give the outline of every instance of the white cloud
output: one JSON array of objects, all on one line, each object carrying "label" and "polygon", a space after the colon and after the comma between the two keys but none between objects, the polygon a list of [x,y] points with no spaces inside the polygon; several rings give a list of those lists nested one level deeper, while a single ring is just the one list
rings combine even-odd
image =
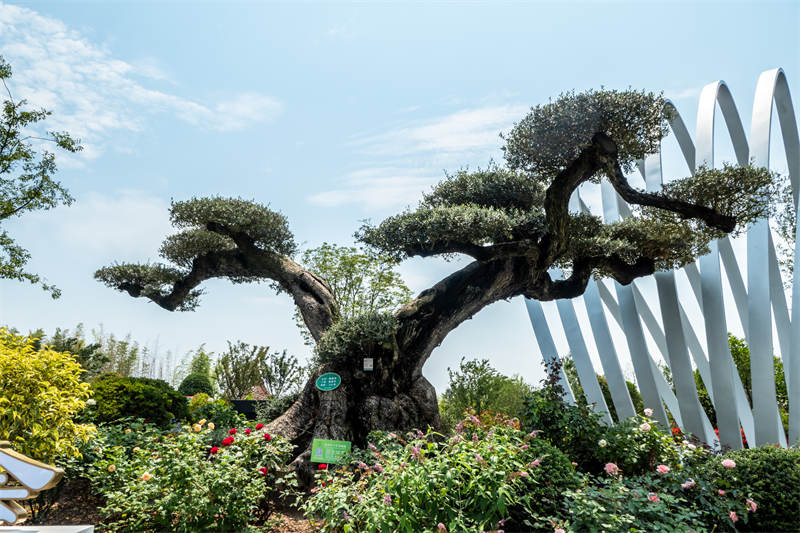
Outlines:
[{"label": "white cloud", "polygon": [[[15,221],[14,235],[20,235],[20,241],[35,247],[38,242],[48,248],[54,245],[61,249],[68,249],[71,255],[94,258],[98,265],[113,261],[125,261],[138,262],[159,260],[157,252],[164,237],[175,231],[169,221],[169,203],[162,198],[138,191],[122,190],[112,194],[90,192],[80,195],[73,205],[60,207],[51,211],[31,213],[22,220]],[[34,257],[50,252],[35,250]]]},{"label": "white cloud", "polygon": [[333,189],[315,194],[307,198],[310,203],[326,207],[334,207],[349,204],[359,204],[367,210],[381,210],[413,204],[435,183],[443,178],[443,170],[453,170],[472,165],[486,165],[491,158],[499,159],[501,142],[499,134],[525,115],[528,107],[519,105],[501,105],[465,109],[447,115],[399,125],[381,133],[356,137],[350,144],[356,152],[373,160],[369,165],[348,174]]},{"label": "white cloud", "polygon": [[477,151],[489,151],[500,146],[499,132],[509,128],[514,121],[522,118],[527,110],[527,106],[513,105],[505,105],[462,110],[452,114],[419,123],[398,128],[381,134],[355,139],[354,144],[361,147],[368,153],[384,155],[404,155],[425,152],[433,152],[449,154],[460,154]]},{"label": "white cloud", "polygon": [[366,168],[350,173],[340,184],[339,188],[312,195],[308,199],[310,203],[324,207],[333,207],[349,204],[360,204],[368,208],[380,210],[411,204],[420,198],[422,192],[428,189],[437,180],[436,176],[428,175],[425,169],[389,168]]},{"label": "white cloud", "polygon": [[[131,63],[117,59],[104,47],[92,42],[60,21],[26,8],[0,3],[0,53],[11,63],[14,73],[12,80],[15,98],[25,98],[31,103],[54,111],[47,124],[49,129],[64,130],[92,145],[95,157],[102,147],[101,140],[113,131],[142,131],[147,113],[167,113],[198,127],[219,131],[239,130],[273,118],[282,111],[282,103],[268,96],[251,92],[245,92],[214,103],[204,103],[144,86],[139,80],[168,80],[169,76],[154,61],[146,59]],[[84,151],[83,157],[91,157],[92,152]]]}]

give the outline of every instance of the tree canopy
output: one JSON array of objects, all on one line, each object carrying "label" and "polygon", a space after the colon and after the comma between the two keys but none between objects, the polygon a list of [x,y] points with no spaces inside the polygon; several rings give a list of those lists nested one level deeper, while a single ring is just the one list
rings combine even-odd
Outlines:
[{"label": "tree canopy", "polygon": [[[7,97],[3,100],[0,118],[0,224],[5,220],[33,211],[50,209],[59,205],[70,205],[73,200],[66,188],[54,179],[57,168],[54,154],[40,146],[50,144],[72,153],[82,150],[80,143],[65,132],[50,131],[36,134],[39,125],[52,113],[44,109],[31,109],[25,99],[16,100],[6,83],[12,76],[12,68],[0,55],[0,80]],[[12,279],[39,284],[55,298],[61,294],[57,288],[46,283],[39,275],[26,271],[25,266],[30,258],[30,253],[20,245],[4,230],[0,227],[0,278]]]}]

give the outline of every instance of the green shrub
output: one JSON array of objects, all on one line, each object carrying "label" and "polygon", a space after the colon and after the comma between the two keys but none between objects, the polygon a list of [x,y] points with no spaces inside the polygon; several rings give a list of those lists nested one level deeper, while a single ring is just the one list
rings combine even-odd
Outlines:
[{"label": "green shrub", "polygon": [[646,417],[638,416],[627,421],[604,428],[599,441],[591,445],[591,451],[601,464],[612,463],[616,464],[625,476],[646,474],[653,471],[657,465],[662,464],[675,468],[680,464],[680,447],[676,446],[673,438],[669,433],[664,433],[655,421]]},{"label": "green shrub", "polygon": [[193,396],[199,393],[204,393],[209,395],[213,395],[214,391],[212,383],[210,379],[207,375],[196,373],[192,374],[189,374],[181,383],[177,391],[182,395],[187,396]]},{"label": "green shrub", "polygon": [[164,428],[174,419],[185,420],[188,414],[187,401],[185,397],[173,389],[165,381],[146,378],[124,378],[115,373],[100,375],[92,384],[92,388],[97,405],[94,414],[96,422],[112,422],[127,417],[142,418]]},{"label": "green shrub", "polygon": [[526,431],[540,431],[540,437],[546,440],[563,452],[585,472],[600,472],[604,463],[598,455],[598,443],[604,436],[606,428],[600,421],[600,415],[587,406],[582,407],[568,404],[563,400],[563,389],[560,385],[560,365],[556,363],[549,366],[543,388],[535,391],[526,398],[526,406],[520,419],[522,429]]},{"label": "green shrub", "polygon": [[542,517],[561,513],[564,489],[577,486],[578,482],[568,458],[544,441],[523,433],[509,420],[506,425],[485,426],[476,416],[459,425],[456,434],[447,440],[434,433],[407,433],[407,440],[391,433],[372,433],[369,438],[375,443],[370,449],[355,452],[354,468],[343,467],[335,471],[320,470],[317,475],[318,486],[312,489],[312,495],[301,507],[310,520],[321,520],[321,531],[435,531],[439,522],[450,531],[475,531],[505,528],[512,530],[529,530]]},{"label": "green shrub", "polygon": [[[373,357],[375,353],[386,351],[381,348],[394,342],[394,337],[397,327],[396,319],[391,312],[369,312],[349,318],[340,319],[329,328],[320,340],[315,349],[317,358],[320,363],[325,363],[346,360],[360,361],[364,357]],[[380,364],[375,360],[376,368]]]},{"label": "green shrub", "polygon": [[79,455],[78,443],[88,440],[94,431],[94,426],[76,423],[75,418],[83,410],[90,395],[89,385],[81,382],[82,369],[71,354],[52,350],[48,347],[35,349],[36,338],[13,335],[6,328],[0,328],[0,440],[8,440],[14,450],[37,460],[52,464],[58,457]]},{"label": "green shrub", "polygon": [[279,397],[273,396],[262,402],[259,402],[256,407],[256,419],[264,423],[268,423],[279,417],[291,407],[300,396],[300,392],[298,391],[291,394]]},{"label": "green shrub", "polygon": [[231,403],[223,399],[211,399],[204,392],[194,396],[189,404],[190,419],[193,422],[204,419],[213,423],[218,428],[222,428],[229,429],[245,422],[245,418],[236,411]]},{"label": "green shrub", "polygon": [[155,426],[132,422],[102,428],[99,438],[92,444],[98,457],[87,470],[93,489],[106,498],[106,505],[99,510],[108,531],[170,531],[183,532],[206,531],[254,531],[251,522],[265,516],[261,511],[265,498],[284,475],[292,446],[288,441],[277,436],[266,441],[263,431],[251,431],[250,435],[241,426],[232,438],[233,443],[211,450],[207,444],[208,429],[197,424],[194,428],[186,426],[176,433],[162,433]]},{"label": "green shrub", "polygon": [[[742,531],[797,531],[800,526],[800,449],[796,448],[785,449],[778,447],[762,447],[729,452],[721,457],[713,457],[706,462],[704,475],[713,481],[718,489],[727,490],[733,487],[743,487],[749,492],[749,496],[759,507]],[[722,459],[729,459],[735,462],[735,468],[727,468],[722,465]]]},{"label": "green shrub", "polygon": [[438,402],[443,426],[451,431],[455,424],[464,417],[465,412],[472,410],[479,412],[487,410],[504,414],[509,417],[520,417],[524,409],[526,396],[531,393],[531,387],[518,376],[510,377],[501,374],[492,367],[487,359],[468,361],[462,358],[458,370],[454,371],[448,368],[449,386]]}]

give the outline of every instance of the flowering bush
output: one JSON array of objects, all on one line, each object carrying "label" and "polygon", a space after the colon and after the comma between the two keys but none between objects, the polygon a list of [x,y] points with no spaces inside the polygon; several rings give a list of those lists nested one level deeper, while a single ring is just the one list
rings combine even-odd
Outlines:
[{"label": "flowering bush", "polygon": [[597,458],[604,463],[614,462],[627,476],[652,472],[660,464],[674,469],[679,463],[679,447],[675,445],[672,436],[663,432],[655,422],[645,416],[631,417],[628,421],[607,427],[602,434],[603,438],[593,445]]},{"label": "flowering bush", "polygon": [[404,437],[389,433],[371,433],[369,450],[355,452],[353,466],[318,470],[317,475],[318,486],[312,489],[312,495],[301,507],[311,520],[320,520],[322,531],[463,531],[499,529],[505,527],[513,530],[528,529],[542,516],[561,513],[563,489],[577,486],[578,480],[567,457],[541,439],[524,433],[513,427],[513,422],[488,428],[475,416],[457,426],[456,434],[447,439],[438,434],[407,433]]},{"label": "flowering bush", "polygon": [[748,498],[756,504],[757,510],[745,526],[739,528],[743,531],[797,531],[800,526],[800,448],[761,447],[729,452],[722,457],[716,456],[709,457],[701,467],[702,475],[713,482],[714,487],[729,494],[737,488],[746,488]]},{"label": "flowering bush", "polygon": [[285,469],[292,446],[282,438],[263,439],[262,432],[238,433],[228,445],[212,453],[205,438],[209,430],[205,420],[174,433],[163,433],[153,426],[134,423],[102,428],[100,437],[92,443],[97,458],[87,470],[93,489],[105,496],[107,503],[100,511],[105,520],[104,527],[115,531],[246,531],[249,523],[259,516],[260,505]]}]

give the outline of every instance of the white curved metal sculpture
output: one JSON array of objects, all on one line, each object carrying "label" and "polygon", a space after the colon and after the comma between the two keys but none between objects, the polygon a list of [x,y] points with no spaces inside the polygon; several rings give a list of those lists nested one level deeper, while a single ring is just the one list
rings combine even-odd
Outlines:
[{"label": "white curved metal sculpture", "polygon": [[[643,295],[641,279],[625,287],[613,281],[591,281],[582,297],[589,319],[589,324],[616,412],[623,419],[635,414],[608,324],[609,314],[624,332],[637,384],[646,407],[654,409],[654,418],[667,425],[666,406],[681,429],[692,433],[713,446],[742,447],[741,430],[754,445],[797,443],[800,438],[800,276],[793,277],[791,316],[786,299],[775,247],[767,220],[761,220],[747,228],[746,287],[729,237],[710,243],[710,253],[682,269],[689,280],[690,292],[679,292],[673,271],[655,273],[659,314],[653,312],[651,301]],[[785,74],[780,68],[762,72],[756,89],[749,144],[730,90],[722,80],[706,85],[700,94],[695,144],[674,104],[667,102],[673,112],[670,124],[690,173],[701,165],[714,166],[716,108],[718,104],[731,140],[737,163],[769,167],[773,102],[777,111],[796,208],[800,191],[800,143],[795,115]],[[607,423],[612,422],[571,300],[558,300],[555,305],[588,403],[593,404]],[[722,268],[751,354],[752,408],[729,350]],[[777,404],[773,358],[773,318],[785,371],[789,401],[789,436],[784,433]],[[553,337],[540,302],[526,299],[526,307],[544,360],[559,359]],[[608,223],[632,215],[628,206],[605,181],[601,185],[603,220]],[[647,191],[659,191],[664,180],[660,152],[638,163]],[[693,373],[697,368],[717,413],[718,437],[699,401]],[[683,303],[693,295],[704,318],[705,348]],[[674,391],[667,383],[646,340],[645,327],[673,378]],[[572,211],[588,210],[577,190],[569,204]],[[795,239],[794,262],[800,265],[800,239]],[[568,401],[574,401],[573,393],[562,375]],[[560,277],[562,273],[554,270],[551,275]]]}]

